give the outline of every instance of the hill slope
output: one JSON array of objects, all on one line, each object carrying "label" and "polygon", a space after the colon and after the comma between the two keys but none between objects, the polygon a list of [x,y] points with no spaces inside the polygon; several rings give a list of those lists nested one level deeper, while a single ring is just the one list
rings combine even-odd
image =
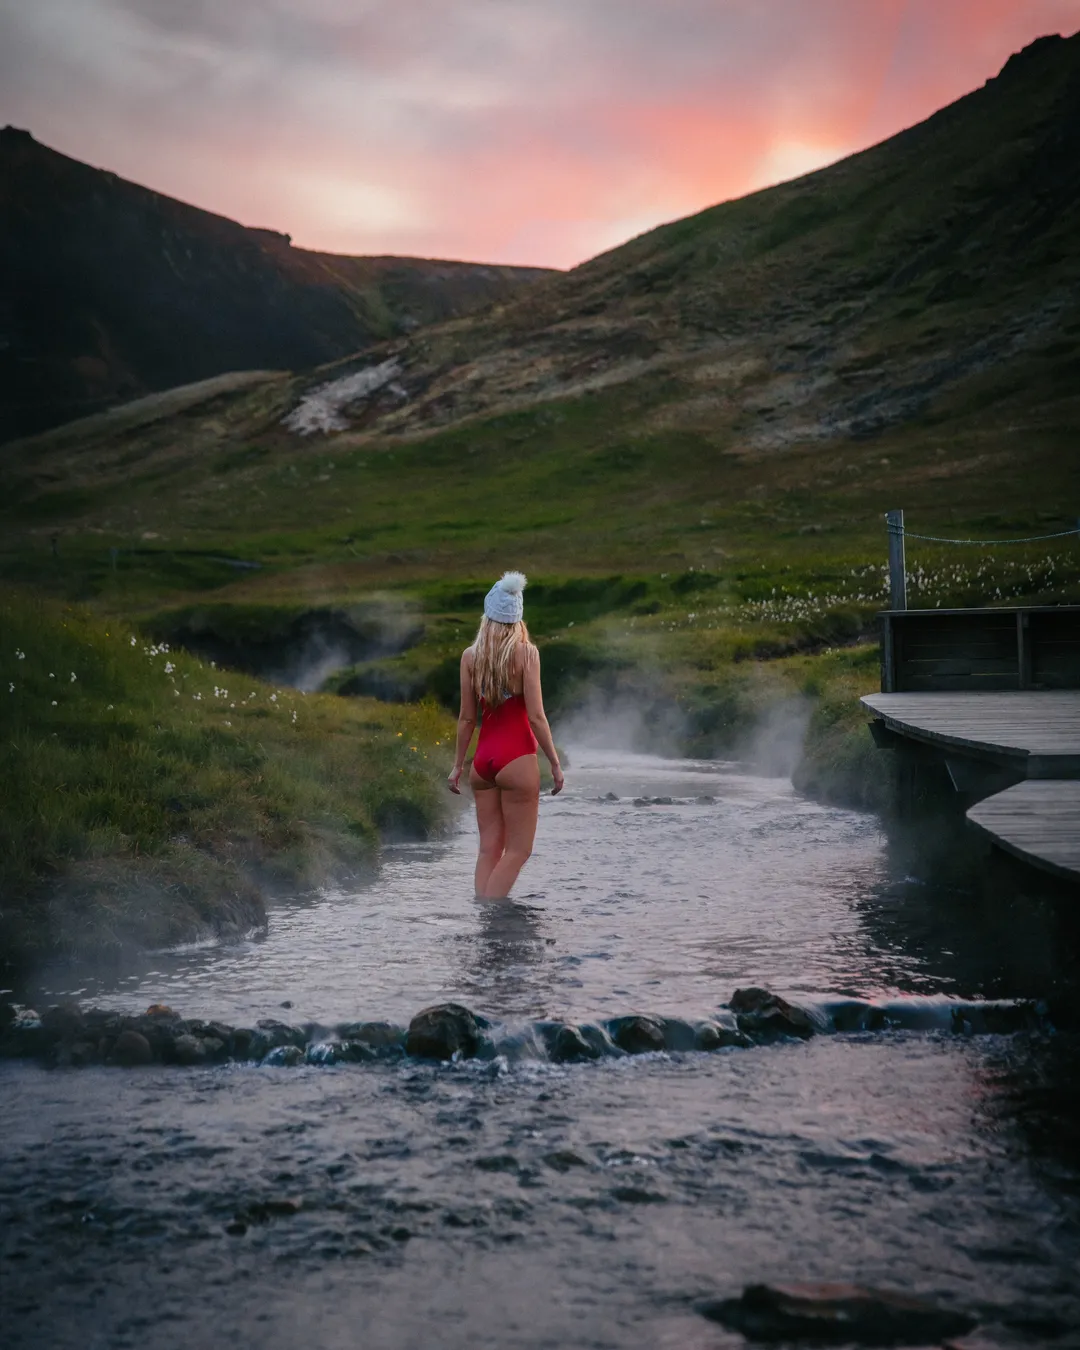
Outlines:
[{"label": "hill slope", "polygon": [[232,384],[211,383],[6,446],[0,452],[0,574],[120,606],[170,600],[201,589],[242,590],[246,602],[313,592],[320,602],[358,586],[480,576],[509,561],[550,574],[715,569],[837,554],[866,563],[884,553],[881,511],[902,504],[929,534],[1036,534],[1073,525],[1080,489],[1080,39],[1043,39],[1010,61],[998,78],[913,129],[830,168],[659,229],[484,313],[429,327],[304,376],[254,373]]},{"label": "hill slope", "polygon": [[998,77],[925,122],[832,167],[652,231],[494,312],[425,332],[371,356],[377,362],[392,354],[400,367],[394,399],[383,396],[359,420],[369,430],[404,434],[499,409],[661,374],[673,383],[663,398],[665,428],[730,428],[733,447],[753,451],[875,433],[922,414],[936,396],[994,371],[1017,370],[1032,360],[1060,388],[1080,380],[1080,45],[1080,36],[1043,38],[1011,59]]},{"label": "hill slope", "polygon": [[137,186],[39,145],[29,134],[9,127],[0,132],[0,398],[0,440],[47,427],[133,396],[236,370],[255,368],[302,369],[425,323],[450,318],[509,296],[517,287],[547,274],[544,270],[402,258],[354,258],[295,249],[284,234],[249,228]]}]

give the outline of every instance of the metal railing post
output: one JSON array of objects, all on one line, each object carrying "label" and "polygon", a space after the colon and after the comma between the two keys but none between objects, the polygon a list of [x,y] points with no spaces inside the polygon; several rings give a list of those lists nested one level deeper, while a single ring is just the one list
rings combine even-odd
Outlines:
[{"label": "metal railing post", "polygon": [[904,523],[904,510],[892,510],[886,513],[889,537],[890,610],[907,610],[907,598]]}]

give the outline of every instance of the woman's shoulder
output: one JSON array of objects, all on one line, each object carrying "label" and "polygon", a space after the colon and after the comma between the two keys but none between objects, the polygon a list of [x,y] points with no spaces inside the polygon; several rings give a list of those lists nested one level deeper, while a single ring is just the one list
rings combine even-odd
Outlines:
[{"label": "woman's shoulder", "polygon": [[461,659],[462,663],[471,665],[473,661],[475,652],[473,644],[464,649],[461,655]]}]

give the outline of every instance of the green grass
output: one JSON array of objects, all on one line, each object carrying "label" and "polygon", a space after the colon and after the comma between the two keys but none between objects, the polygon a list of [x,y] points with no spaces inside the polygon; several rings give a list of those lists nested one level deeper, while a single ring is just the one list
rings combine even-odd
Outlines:
[{"label": "green grass", "polygon": [[373,865],[381,835],[425,835],[441,822],[451,720],[431,703],[404,708],[284,691],[155,645],[126,624],[8,589],[0,593],[0,771],[6,788],[0,800],[0,948],[22,960],[52,952],[80,956],[186,939],[202,932],[235,932],[262,922],[266,891],[306,888]]}]

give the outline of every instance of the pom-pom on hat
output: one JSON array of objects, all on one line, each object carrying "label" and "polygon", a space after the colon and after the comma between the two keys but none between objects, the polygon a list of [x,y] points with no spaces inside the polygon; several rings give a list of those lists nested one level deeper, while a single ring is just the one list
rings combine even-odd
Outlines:
[{"label": "pom-pom on hat", "polygon": [[526,578],[522,573],[514,571],[505,572],[500,580],[495,583],[486,596],[484,604],[484,613],[486,618],[503,623],[510,624],[520,622],[523,617],[523,598],[522,593],[527,583]]}]

